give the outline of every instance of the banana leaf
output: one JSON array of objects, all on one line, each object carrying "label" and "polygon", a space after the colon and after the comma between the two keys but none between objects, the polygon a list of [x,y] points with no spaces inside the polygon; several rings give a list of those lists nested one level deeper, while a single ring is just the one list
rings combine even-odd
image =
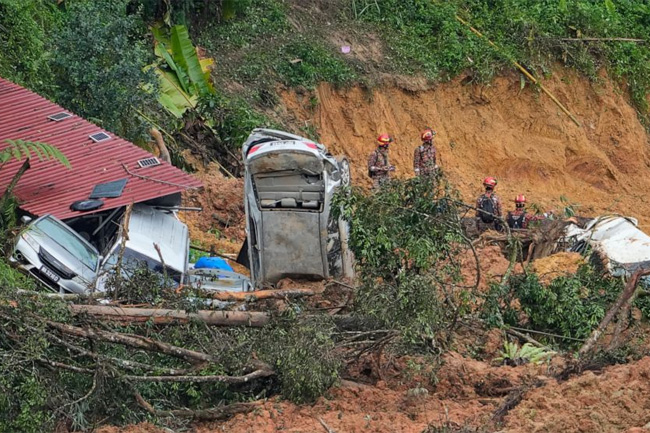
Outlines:
[{"label": "banana leaf", "polygon": [[191,41],[186,27],[182,25],[177,25],[171,28],[171,37],[172,59],[179,68],[186,72],[192,85],[196,87],[200,95],[214,94],[214,89],[209,80],[209,71],[204,71],[197,55],[196,50]]},{"label": "banana leaf", "polygon": [[189,109],[195,108],[198,101],[198,95],[190,95],[184,91],[175,73],[171,71],[166,71],[155,67],[154,71],[158,77],[160,86],[159,91],[158,100],[165,109],[177,118],[182,118],[183,114]]},{"label": "banana leaf", "polygon": [[176,74],[177,80],[182,90],[186,93],[195,93],[191,87],[189,78],[184,70],[175,63],[172,57],[169,53],[166,47],[163,43],[159,41],[156,45],[154,50],[156,55],[164,59],[168,67]]}]

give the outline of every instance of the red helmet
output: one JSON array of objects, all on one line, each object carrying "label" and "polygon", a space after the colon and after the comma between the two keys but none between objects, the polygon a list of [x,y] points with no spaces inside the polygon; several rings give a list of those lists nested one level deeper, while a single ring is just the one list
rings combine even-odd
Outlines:
[{"label": "red helmet", "polygon": [[516,204],[520,204],[522,205],[526,203],[526,197],[522,194],[520,194],[516,196],[515,201]]},{"label": "red helmet", "polygon": [[493,177],[486,177],[483,181],[483,185],[487,187],[489,186],[490,187],[494,188],[497,184],[497,179]]},{"label": "red helmet", "polygon": [[431,141],[436,134],[437,133],[433,130],[429,128],[428,128],[421,132],[421,139],[423,142],[430,141]]},{"label": "red helmet", "polygon": [[382,134],[378,136],[377,141],[378,145],[381,146],[387,146],[391,143],[393,142],[393,138],[390,135],[386,134]]}]

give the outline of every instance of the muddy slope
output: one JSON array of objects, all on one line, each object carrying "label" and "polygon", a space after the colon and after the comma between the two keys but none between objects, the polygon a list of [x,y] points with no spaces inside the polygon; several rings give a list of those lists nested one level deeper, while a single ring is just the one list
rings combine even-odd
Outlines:
[{"label": "muddy slope", "polygon": [[283,93],[284,108],[273,114],[298,127],[310,125],[320,133],[321,140],[335,153],[348,155],[352,163],[354,182],[368,186],[365,163],[378,133],[387,132],[396,137],[396,143],[391,149],[391,158],[398,168],[398,177],[412,177],[412,154],[419,141],[419,131],[429,124],[438,131],[437,142],[442,166],[468,202],[481,192],[481,180],[489,175],[499,178],[498,192],[508,202],[519,192],[546,209],[560,208],[562,195],[579,204],[581,213],[614,212],[638,216],[646,229],[650,228],[649,205],[645,204],[645,195],[650,185],[650,163],[647,134],[624,95],[603,75],[598,82],[591,82],[569,71],[561,70],[545,81],[545,85],[574,113],[581,123],[579,128],[545,95],[529,85],[521,90],[519,77],[515,74],[495,79],[489,87],[465,83],[462,77],[429,89],[417,81],[402,83],[395,79],[390,86],[370,90],[359,88],[335,89],[325,83],[316,89],[319,105],[313,107],[310,94],[290,92]]}]

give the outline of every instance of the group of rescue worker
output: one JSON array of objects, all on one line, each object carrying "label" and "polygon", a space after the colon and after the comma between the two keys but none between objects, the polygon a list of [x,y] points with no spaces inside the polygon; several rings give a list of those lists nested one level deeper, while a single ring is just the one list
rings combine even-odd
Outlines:
[{"label": "group of rescue worker", "polygon": [[[485,192],[478,197],[476,203],[476,222],[479,233],[489,229],[503,231],[503,221],[512,229],[527,229],[531,222],[545,218],[545,215],[532,215],[526,211],[526,197],[522,194],[517,195],[515,199],[515,210],[509,211],[504,220],[501,201],[495,192],[497,179],[493,177],[486,177],[483,181]],[[379,188],[391,179],[391,173],[395,171],[395,166],[389,163],[389,145],[395,141],[389,134],[380,134],[377,139],[377,147],[370,155],[368,159],[368,175],[372,180],[374,189]],[[423,143],[414,150],[413,167],[416,176],[434,176],[439,169],[437,162],[437,152],[434,142],[436,131],[431,128],[426,128],[421,132],[420,138]]]}]

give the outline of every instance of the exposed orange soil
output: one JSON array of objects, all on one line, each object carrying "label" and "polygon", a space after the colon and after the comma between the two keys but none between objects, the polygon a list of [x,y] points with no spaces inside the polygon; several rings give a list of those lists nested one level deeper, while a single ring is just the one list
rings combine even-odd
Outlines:
[{"label": "exposed orange soil", "polygon": [[189,206],[200,207],[204,210],[200,212],[181,212],[181,218],[188,225],[191,239],[199,242],[202,247],[207,249],[214,248],[217,252],[228,253],[237,253],[245,238],[245,226],[243,196],[243,179],[226,178],[221,174],[216,166],[211,165],[194,174],[205,184],[203,190],[184,192],[184,205]]},{"label": "exposed orange soil", "polygon": [[[512,433],[527,432],[533,433],[542,432],[599,432],[606,433],[623,432],[632,427],[643,427],[650,422],[650,357],[646,357],[635,363],[606,368],[602,374],[587,372],[564,383],[553,382],[543,387],[529,392],[522,403],[509,414],[506,419],[504,432]],[[650,431],[648,428],[637,431]]]},{"label": "exposed orange soil", "polygon": [[553,279],[562,276],[575,273],[578,269],[585,261],[584,257],[578,253],[565,252],[561,252],[550,256],[539,259],[533,262],[533,270],[540,276],[540,280],[544,283],[548,283]]},{"label": "exposed orange soil", "polygon": [[334,154],[348,155],[352,165],[354,183],[368,187],[366,163],[368,154],[374,149],[374,138],[381,132],[391,133],[397,140],[390,150],[391,161],[397,166],[397,177],[411,177],[413,151],[419,143],[419,131],[428,125],[437,130],[436,144],[440,155],[440,164],[469,203],[481,192],[481,181],[486,176],[496,176],[500,182],[497,188],[508,208],[515,195],[522,192],[533,202],[547,209],[559,208],[561,194],[581,205],[579,211],[584,214],[615,212],[637,216],[643,227],[650,228],[650,206],[644,196],[650,188],[650,162],[647,135],[633,107],[602,72],[602,79],[592,83],[568,70],[561,70],[543,82],[574,114],[583,125],[579,128],[545,95],[528,85],[521,91],[519,77],[514,74],[497,78],[488,86],[464,84],[463,77],[430,88],[417,84],[423,88],[416,92],[405,83],[370,90],[354,87],[338,90],[327,84],[320,85],[315,92],[320,104],[313,108],[309,94],[286,91],[282,94],[284,106],[276,115],[295,125],[314,124],[322,140]]}]

